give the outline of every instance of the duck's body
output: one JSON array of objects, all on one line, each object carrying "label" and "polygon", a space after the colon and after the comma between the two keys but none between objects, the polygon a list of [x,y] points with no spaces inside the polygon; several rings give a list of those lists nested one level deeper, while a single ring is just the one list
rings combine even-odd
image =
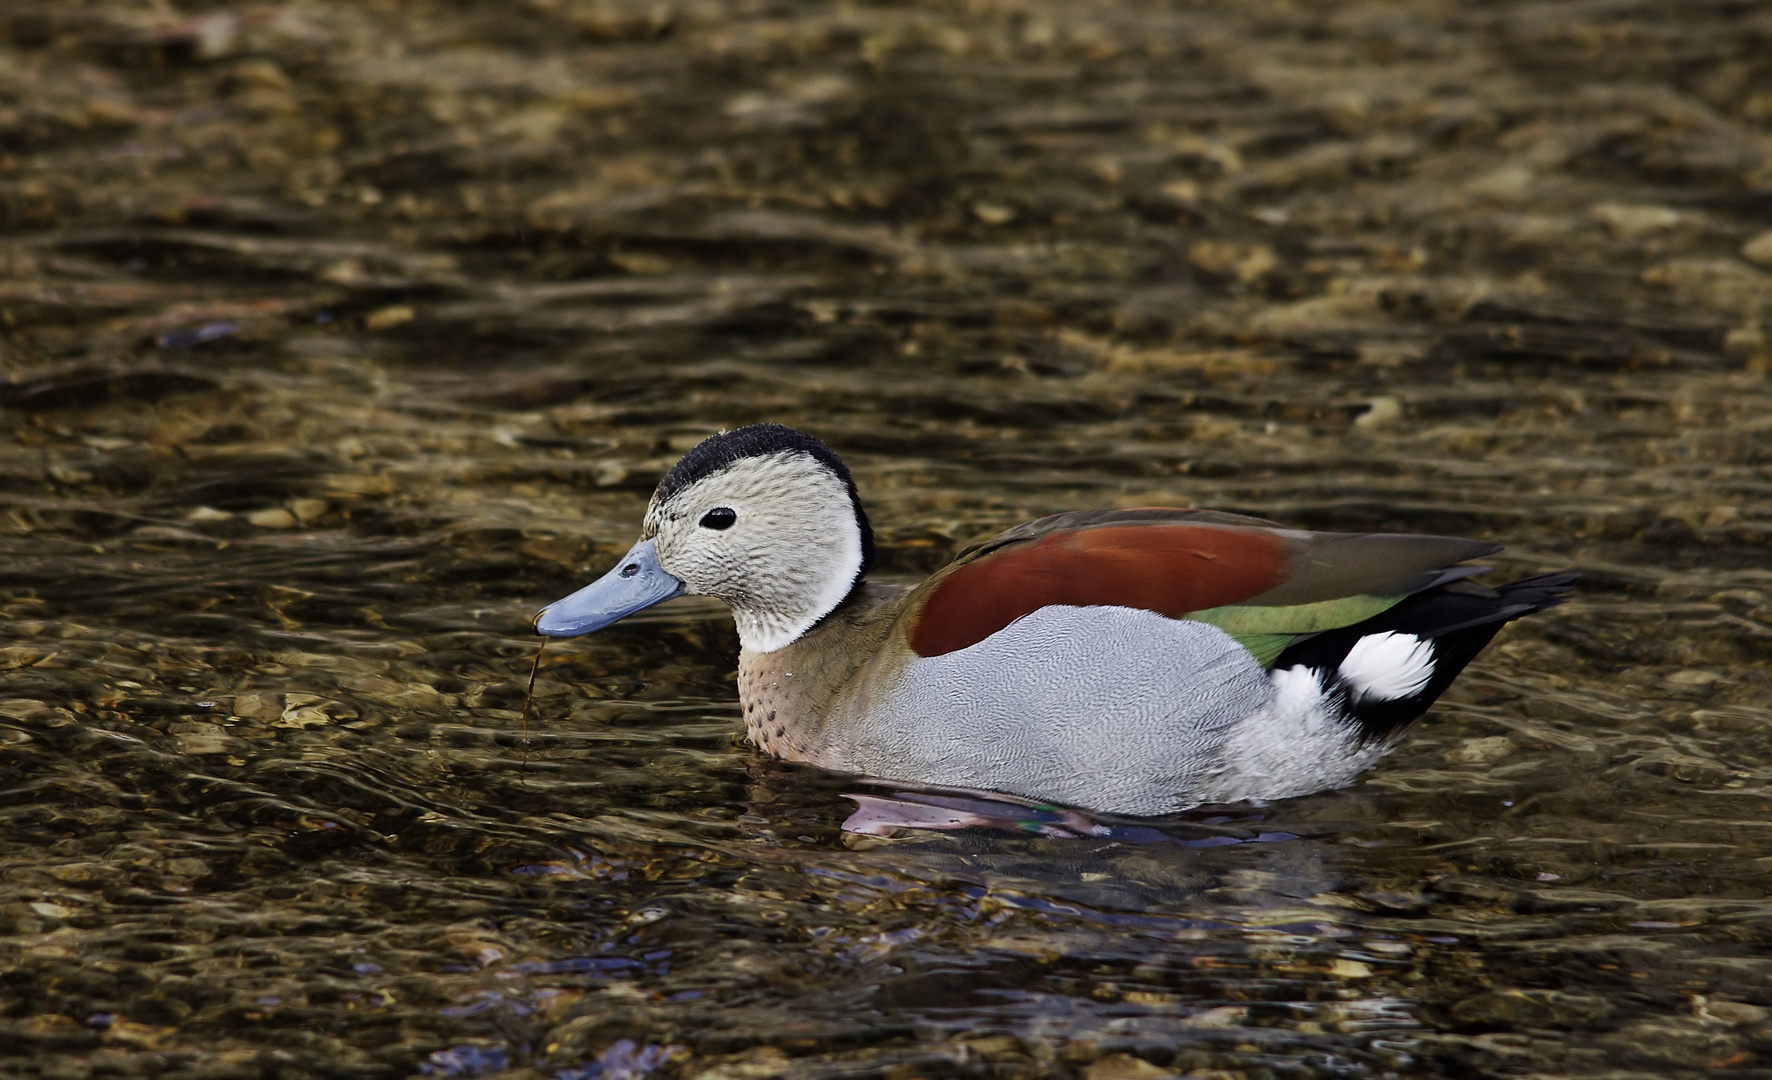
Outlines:
[{"label": "duck's body", "polygon": [[740,632],[739,693],[750,738],[774,755],[838,771],[924,785],[991,790],[1129,815],[1158,815],[1204,803],[1288,797],[1345,785],[1380,758],[1507,620],[1559,603],[1573,579],[1565,574],[1488,590],[1466,581],[1480,569],[1453,564],[1499,550],[1487,542],[1423,536],[1305,533],[1248,517],[1172,508],[1064,514],[1025,524],[975,546],[915,588],[869,582],[873,538],[846,470],[820,442],[773,424],[710,438],[666,476],[647,516],[647,535],[616,571],[538,616],[539,631],[560,636],[586,632],[684,590],[720,596],[733,605]]},{"label": "duck's body", "polygon": [[[771,754],[837,771],[944,787],[995,790],[1059,803],[1140,815],[1168,813],[1202,802],[1299,793],[1247,784],[1229,759],[1235,754],[1232,736],[1240,722],[1250,722],[1249,703],[1269,700],[1268,676],[1235,640],[1213,627],[1119,606],[1044,607],[964,651],[920,658],[893,643],[910,593],[869,585],[832,614],[872,624],[881,646],[861,658],[852,653],[847,619],[816,628],[797,642],[773,653],[740,652],[739,691],[751,739]],[[1338,745],[1331,761],[1313,763],[1304,791],[1343,784],[1360,769]]]}]

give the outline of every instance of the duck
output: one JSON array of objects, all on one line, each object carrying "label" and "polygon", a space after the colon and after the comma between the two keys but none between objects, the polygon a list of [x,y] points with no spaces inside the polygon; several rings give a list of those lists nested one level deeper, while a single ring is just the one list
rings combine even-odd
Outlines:
[{"label": "duck", "polygon": [[998,793],[1105,814],[1160,818],[1207,804],[1272,801],[1347,786],[1387,754],[1506,622],[1554,607],[1572,594],[1577,575],[1553,572],[1489,589],[1471,579],[1489,569],[1469,562],[1503,550],[1491,541],[1428,535],[1313,532],[1231,512],[1163,506],[1066,512],[1026,522],[971,545],[919,585],[875,581],[876,541],[852,473],[824,441],[783,424],[759,423],[715,434],[691,448],[660,480],[645,512],[638,541],[607,574],[536,613],[533,629],[550,638],[580,637],[683,594],[717,598],[729,606],[739,637],[737,693],[750,742],[779,758],[857,777],[928,788]]}]

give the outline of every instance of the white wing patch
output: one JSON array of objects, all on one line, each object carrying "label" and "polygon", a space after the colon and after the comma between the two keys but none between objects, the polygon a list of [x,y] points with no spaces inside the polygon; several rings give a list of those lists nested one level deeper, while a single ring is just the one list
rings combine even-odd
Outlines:
[{"label": "white wing patch", "polygon": [[1385,632],[1360,638],[1339,665],[1338,675],[1349,686],[1354,702],[1368,699],[1393,700],[1414,696],[1427,686],[1434,672],[1435,650],[1431,641],[1407,633]]}]

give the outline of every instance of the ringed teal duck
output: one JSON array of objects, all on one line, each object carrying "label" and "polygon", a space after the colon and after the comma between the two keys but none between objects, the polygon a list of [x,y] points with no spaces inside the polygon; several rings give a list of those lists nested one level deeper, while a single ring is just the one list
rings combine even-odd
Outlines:
[{"label": "ringed teal duck", "polygon": [[1492,542],[1423,535],[1312,533],[1233,513],[1162,507],[1064,513],[1025,523],[974,545],[916,587],[873,582],[874,538],[850,472],[824,442],[780,424],[758,424],[715,435],[690,450],[661,480],[646,512],[640,541],[601,579],[538,612],[534,626],[543,636],[577,637],[680,594],[715,596],[731,608],[740,638],[738,689],[750,739],[777,757],[879,779],[948,788],[987,789],[1104,812],[1153,817],[1200,804],[1297,796],[1348,784],[1387,752],[1505,623],[1565,600],[1576,576],[1551,574],[1488,590],[1468,580],[1485,568],[1457,564],[1501,550]]}]

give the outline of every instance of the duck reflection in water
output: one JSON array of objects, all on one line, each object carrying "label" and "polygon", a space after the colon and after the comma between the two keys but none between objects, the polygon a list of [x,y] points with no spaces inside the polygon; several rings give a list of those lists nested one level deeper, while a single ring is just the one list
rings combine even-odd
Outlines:
[{"label": "duck reflection in water", "polygon": [[[842,830],[851,834],[886,837],[914,831],[949,831],[978,828],[1057,838],[1094,838],[1141,844],[1167,844],[1198,848],[1230,846],[1245,843],[1267,843],[1298,839],[1294,834],[1278,831],[1261,831],[1239,836],[1227,831],[1207,831],[1231,820],[1222,816],[1198,821],[1167,823],[1163,829],[1145,824],[1098,820],[1078,810],[981,793],[948,793],[882,789],[879,793],[844,792],[843,797],[856,802],[856,809],[843,821]],[[1260,821],[1261,814],[1243,815],[1243,821]],[[1198,836],[1185,836],[1182,832],[1203,832]],[[1236,832],[1250,833],[1247,827]]]}]

